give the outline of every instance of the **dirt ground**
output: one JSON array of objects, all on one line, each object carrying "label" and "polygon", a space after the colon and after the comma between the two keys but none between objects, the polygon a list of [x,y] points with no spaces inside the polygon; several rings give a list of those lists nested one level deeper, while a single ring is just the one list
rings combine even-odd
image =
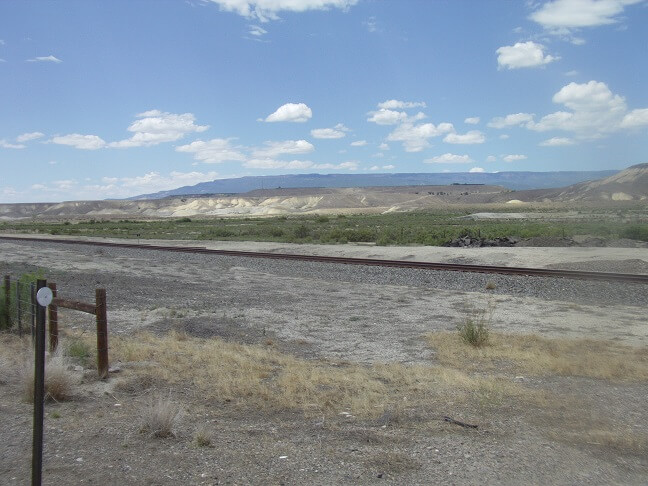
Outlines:
[{"label": "dirt ground", "polygon": [[[91,368],[76,371],[82,381],[72,401],[46,404],[44,484],[63,484],[405,484],[646,484],[648,478],[648,426],[644,419],[648,383],[548,374],[528,376],[499,369],[498,376],[531,392],[543,392],[547,403],[535,404],[485,393],[468,402],[447,402],[374,417],[356,417],[347,410],[314,416],[301,410],[264,410],[199,394],[188,375],[185,383],[133,383],[138,364],[111,362],[121,369],[106,382],[98,382]],[[143,329],[160,336],[173,329],[197,337],[266,346],[301,359],[330,363],[359,363],[370,367],[382,363],[400,363],[410,366],[435,363],[435,351],[421,336],[432,331],[452,331],[471,309],[495,305],[492,330],[564,338],[593,338],[645,349],[648,339],[645,306],[597,304],[525,296],[512,289],[509,293],[461,292],[407,284],[360,283],[291,272],[290,268],[258,267],[223,258],[208,267],[177,255],[161,257],[155,252],[122,252],[66,246],[37,247],[0,241],[0,272],[15,275],[41,267],[63,296],[89,299],[95,287],[107,287],[110,335],[130,338]],[[474,261],[521,266],[557,266],[606,260],[621,267],[630,260],[647,262],[646,249],[594,248],[447,249],[385,248],[337,245],[335,250],[351,256],[427,259],[433,261]],[[0,377],[0,484],[27,484],[29,476],[32,407],[22,401],[14,364],[4,359],[1,367],[9,370]],[[182,408],[174,437],[159,439],[140,433],[139,415],[152,396],[170,396]],[[60,310],[61,327],[77,333],[92,334],[92,321],[82,314]],[[199,447],[194,440],[196,428],[207,427],[214,438],[210,447]],[[475,430],[442,420],[445,415],[480,426]],[[291,247],[292,252],[309,251],[308,246]],[[474,377],[493,372],[472,370]],[[251,244],[236,244],[239,249],[251,249]],[[255,248],[268,250],[267,244],[256,244]],[[317,248],[326,254],[334,249]]]}]

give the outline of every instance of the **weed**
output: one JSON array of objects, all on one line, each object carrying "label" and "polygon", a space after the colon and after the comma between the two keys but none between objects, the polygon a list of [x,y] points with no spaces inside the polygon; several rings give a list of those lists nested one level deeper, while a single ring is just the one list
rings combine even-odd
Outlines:
[{"label": "weed", "polygon": [[86,365],[92,354],[91,347],[84,341],[80,339],[70,339],[65,347],[65,353],[68,357],[73,358],[77,360],[82,364]]},{"label": "weed", "polygon": [[488,281],[485,288],[488,290],[492,290],[496,288],[496,284],[492,281]]},{"label": "weed", "polygon": [[194,434],[194,441],[198,447],[213,447],[213,439],[212,434],[210,430],[207,426],[204,425],[197,428]]},{"label": "weed", "polygon": [[477,348],[487,345],[489,341],[489,329],[495,307],[491,304],[486,309],[473,311],[465,319],[462,324],[457,326],[458,332],[463,342]]},{"label": "weed", "polygon": [[[45,398],[57,401],[62,401],[70,399],[74,393],[75,387],[78,381],[76,376],[69,370],[67,360],[59,350],[53,354],[48,354],[46,358],[45,373]],[[21,375],[21,379],[23,387],[23,397],[27,402],[32,403],[34,396],[34,364],[30,355],[26,360]]]},{"label": "weed", "polygon": [[157,399],[152,399],[149,404],[144,407],[142,411],[140,432],[149,434],[154,437],[163,438],[175,436],[173,429],[179,413],[179,406],[169,398],[159,398]]}]

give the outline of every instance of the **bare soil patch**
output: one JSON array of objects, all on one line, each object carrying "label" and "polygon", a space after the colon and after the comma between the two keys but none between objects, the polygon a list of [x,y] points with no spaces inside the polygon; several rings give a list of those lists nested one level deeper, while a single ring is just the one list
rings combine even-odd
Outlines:
[{"label": "bare soil patch", "polygon": [[[643,418],[648,389],[645,374],[646,325],[645,308],[631,305],[600,305],[523,296],[514,291],[457,292],[429,286],[342,281],[271,267],[240,266],[230,259],[214,259],[210,264],[177,257],[163,258],[152,252],[114,252],[59,246],[34,252],[32,247],[2,243],[2,272],[14,274],[40,266],[67,296],[92,295],[94,285],[108,288],[111,364],[121,369],[106,382],[98,382],[90,361],[71,369],[80,381],[71,400],[46,404],[45,484],[376,484],[529,484],[643,484],[648,473],[648,429]],[[0,429],[0,484],[28,483],[31,440],[31,406],[21,401],[17,367],[22,346],[11,336],[3,336],[0,346],[0,408],[5,426]],[[473,308],[482,308],[492,301],[496,307],[491,327],[501,341],[481,357],[453,342],[456,326]],[[167,438],[156,437],[142,428],[142,415],[153,399],[170,400],[180,411]],[[80,314],[60,311],[61,326],[70,339],[93,340],[92,321]],[[615,372],[593,374],[588,364],[598,360]],[[444,420],[445,416],[479,426],[473,430]],[[568,358],[586,358],[575,367]],[[524,336],[539,333],[548,341]],[[198,436],[209,437],[209,444],[197,441]],[[541,358],[530,351],[541,349]]]}]

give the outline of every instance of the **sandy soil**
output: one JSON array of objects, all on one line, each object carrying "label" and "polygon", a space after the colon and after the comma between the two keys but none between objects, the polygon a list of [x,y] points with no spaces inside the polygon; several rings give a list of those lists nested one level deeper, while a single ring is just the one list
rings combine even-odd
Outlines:
[{"label": "sandy soil", "polygon": [[[551,391],[564,399],[564,415],[548,416],[509,403],[496,413],[472,414],[465,410],[466,419],[479,420],[483,427],[475,432],[439,422],[414,419],[399,424],[348,419],[344,415],[332,418],[310,418],[291,412],[274,415],[242,413],[225,403],[208,403],[193,395],[190,388],[172,390],[183,402],[185,412],[176,439],[156,440],[138,435],[134,417],[151,390],[144,389],[128,394],[114,392],[110,383],[121,378],[115,375],[105,388],[88,385],[87,394],[69,403],[48,405],[45,472],[46,484],[374,484],[377,480],[393,484],[646,484],[648,461],[631,448],[578,440],[563,432],[595,430],[603,416],[610,427],[634,433],[648,441],[648,428],[642,419],[648,385],[550,377],[527,381],[530,387]],[[648,343],[645,308],[552,300],[500,293],[447,291],[433,286],[385,285],[333,280],[291,271],[289,266],[260,268],[230,259],[214,259],[212,264],[150,252],[123,252],[67,246],[35,247],[1,241],[0,272],[17,274],[40,267],[58,284],[61,295],[84,299],[98,286],[108,288],[110,333],[128,335],[140,329],[162,332],[175,328],[200,337],[216,337],[259,345],[271,338],[279,350],[309,359],[338,360],[365,363],[399,362],[408,364],[434,362],[434,353],[420,337],[433,330],[452,330],[472,309],[494,304],[496,309],[492,325],[496,330],[564,337],[592,337],[645,347]],[[647,263],[646,249],[588,248],[498,248],[468,249],[417,247],[396,248],[353,245],[318,246],[263,243],[237,243],[175,242],[193,246],[344,255],[360,257],[536,266],[590,262],[639,260]],[[7,426],[0,431],[0,484],[25,484],[28,473],[30,408],[16,399],[17,388],[11,381],[0,381],[0,411]],[[214,448],[198,448],[190,442],[193,428],[207,421],[219,437]],[[91,322],[82,314],[61,310],[62,326],[85,330]],[[463,413],[449,405],[437,415]],[[55,409],[62,418],[50,418]]]}]

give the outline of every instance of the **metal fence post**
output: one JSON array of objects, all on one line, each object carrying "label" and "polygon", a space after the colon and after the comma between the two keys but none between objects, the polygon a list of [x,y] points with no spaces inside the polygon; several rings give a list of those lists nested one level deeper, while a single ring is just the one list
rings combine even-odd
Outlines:
[{"label": "metal fence post", "polygon": [[[35,358],[34,381],[34,403],[33,426],[32,463],[32,485],[40,486],[42,482],[43,437],[44,413],[44,385],[45,363],[45,307],[37,304],[36,329],[36,345]],[[37,290],[46,286],[46,280],[37,280]]]},{"label": "metal fence post", "polygon": [[36,310],[36,286],[33,281],[30,284],[30,299],[31,329],[31,333],[32,343],[35,344],[35,332]]}]

